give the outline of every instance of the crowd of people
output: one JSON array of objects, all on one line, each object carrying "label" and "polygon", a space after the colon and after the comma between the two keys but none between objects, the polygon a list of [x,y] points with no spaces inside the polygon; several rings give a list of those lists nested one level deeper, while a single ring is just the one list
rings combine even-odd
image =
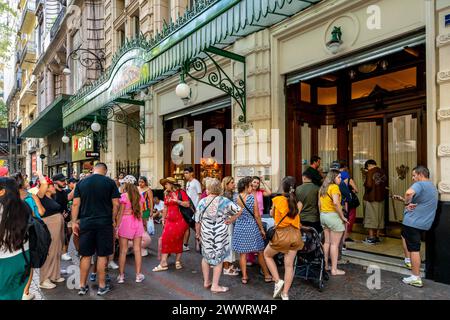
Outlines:
[{"label": "crowd of people", "polygon": [[[72,260],[67,251],[69,242],[73,244],[80,259],[80,284],[79,295],[85,295],[90,291],[89,281],[98,281],[98,295],[106,295],[111,289],[107,268],[118,269],[117,283],[124,284],[127,253],[134,252],[135,283],[141,283],[146,279],[142,271],[142,257],[147,255],[151,239],[155,234],[155,223],[162,223],[162,232],[158,240],[158,265],[153,268],[152,272],[163,272],[169,269],[169,259],[175,258],[175,270],[183,269],[182,254],[189,250],[190,228],[195,235],[196,249],[202,254],[201,265],[204,287],[214,293],[228,292],[230,288],[220,285],[220,275],[241,276],[241,283],[246,286],[252,277],[247,266],[257,263],[260,267],[265,282],[274,285],[273,298],[289,299],[289,291],[295,275],[294,263],[297,253],[304,245],[301,234],[301,225],[313,228],[321,235],[325,257],[325,267],[332,276],[344,276],[346,271],[338,269],[338,258],[346,242],[353,241],[350,237],[359,204],[358,191],[345,163],[335,162],[325,176],[320,169],[320,157],[313,156],[309,167],[303,172],[301,184],[293,177],[287,176],[280,182],[281,192],[275,195],[260,177],[243,177],[235,184],[234,177],[226,177],[221,180],[209,177],[200,183],[194,176],[193,167],[187,167],[184,172],[187,183],[185,189],[172,177],[161,179],[160,183],[164,190],[164,199],[155,197],[146,177],[136,177],[124,174],[114,180],[107,177],[107,165],[98,162],[91,172],[78,180],[74,177],[67,180],[63,174],[57,174],[51,179],[37,171],[35,184],[31,187],[27,178],[20,173],[0,179],[0,299],[34,299],[29,290],[33,271],[28,261],[31,251],[29,232],[30,219],[35,219],[45,224],[51,237],[45,262],[40,268],[40,288],[50,290],[66,280],[61,275],[61,260]],[[393,196],[394,200],[406,202],[402,234],[406,263],[412,270],[412,276],[402,279],[405,283],[420,287],[420,232],[430,229],[437,206],[437,190],[431,181],[428,169],[422,166],[413,169],[413,184],[403,196]],[[364,225],[368,230],[367,244],[375,244],[380,241],[379,233],[384,227],[382,206],[388,179],[373,159],[366,163],[364,205]],[[270,215],[273,219],[274,235],[267,239],[268,228],[263,221],[264,209],[264,197],[271,197]],[[274,257],[281,253],[284,258],[284,278],[280,277]],[[118,266],[113,260],[118,249]]]}]

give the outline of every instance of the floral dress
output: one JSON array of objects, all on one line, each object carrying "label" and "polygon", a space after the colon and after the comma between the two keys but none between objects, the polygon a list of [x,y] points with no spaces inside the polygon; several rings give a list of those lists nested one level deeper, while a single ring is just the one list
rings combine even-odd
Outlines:
[{"label": "floral dress", "polygon": [[[250,193],[245,200],[247,207],[253,212],[249,212],[245,207],[240,217],[236,221],[234,226],[233,235],[233,241],[232,246],[234,251],[238,253],[245,253],[258,252],[264,250],[265,245],[257,223],[253,215],[255,202],[255,197]],[[235,201],[237,204],[237,199]]]},{"label": "floral dress", "polygon": [[224,222],[240,211],[240,207],[228,199],[222,196],[210,195],[200,201],[195,216],[195,221],[201,223],[201,235],[202,255],[209,264],[214,266],[223,262],[230,252],[230,244],[228,230],[228,225]]}]

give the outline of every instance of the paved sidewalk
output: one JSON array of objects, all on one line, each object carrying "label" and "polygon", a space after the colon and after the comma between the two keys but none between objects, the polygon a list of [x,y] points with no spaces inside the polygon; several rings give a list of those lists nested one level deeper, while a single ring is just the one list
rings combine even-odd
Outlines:
[{"label": "paved sidewalk", "polygon": [[[126,284],[117,284],[115,280],[119,271],[110,271],[113,286],[111,292],[102,297],[96,296],[97,284],[90,283],[91,289],[89,295],[84,297],[79,297],[75,289],[68,289],[66,283],[58,284],[56,289],[48,290],[38,288],[38,273],[35,272],[32,288],[32,292],[36,294],[38,299],[58,300],[65,299],[85,300],[94,299],[103,300],[107,299],[158,300],[170,299],[189,300],[252,300],[259,299],[268,300],[272,299],[273,284],[266,284],[257,266],[249,268],[250,282],[246,285],[241,284],[240,277],[221,276],[221,284],[230,287],[230,292],[223,294],[214,294],[203,288],[203,284],[200,264],[201,258],[200,254],[192,250],[184,254],[182,260],[185,267],[181,270],[174,270],[174,257],[169,261],[169,271],[156,273],[151,271],[159,262],[156,256],[157,238],[153,236],[152,246],[149,256],[143,258],[143,272],[146,277],[143,283],[134,283],[134,259],[132,255],[128,256],[126,270]],[[364,268],[357,265],[347,264],[340,266],[348,273],[343,277],[330,277],[322,293],[310,283],[295,278],[290,294],[290,299],[305,300],[340,299],[351,300],[439,300],[450,299],[450,286],[424,279],[424,288],[416,288],[401,283],[402,275],[381,270],[380,289],[370,290],[367,286],[367,280],[373,274],[368,274]],[[63,262],[61,267],[65,269],[71,263]],[[75,258],[74,251],[68,252]],[[78,260],[74,262],[78,266]],[[191,248],[195,248],[192,243]]]}]

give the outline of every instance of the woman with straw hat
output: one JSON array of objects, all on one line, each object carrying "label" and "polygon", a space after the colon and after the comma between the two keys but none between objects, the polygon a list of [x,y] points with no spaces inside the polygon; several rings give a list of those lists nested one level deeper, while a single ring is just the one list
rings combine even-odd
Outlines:
[{"label": "woman with straw hat", "polygon": [[[165,188],[165,192],[163,218],[163,232],[161,238],[161,257],[160,264],[152,270],[155,272],[164,271],[168,270],[168,264],[167,259],[169,254],[176,254],[176,261],[175,266],[177,270],[182,269],[181,259],[183,248],[183,240],[184,234],[189,227],[185,221],[180,210],[180,206],[186,207],[190,206],[189,198],[185,191],[181,190],[180,186],[174,178],[170,177],[169,178],[161,179],[160,184]],[[179,196],[181,193],[181,200],[179,200]]]}]

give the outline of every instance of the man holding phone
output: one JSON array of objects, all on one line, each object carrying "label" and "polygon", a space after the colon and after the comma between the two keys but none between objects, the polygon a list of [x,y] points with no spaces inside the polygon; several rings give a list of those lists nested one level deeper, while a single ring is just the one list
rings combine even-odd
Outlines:
[{"label": "man holding phone", "polygon": [[438,201],[438,193],[437,189],[431,180],[429,170],[423,166],[417,166],[412,172],[413,185],[407,190],[404,197],[396,195],[391,197],[395,200],[403,201],[405,205],[402,233],[402,238],[405,255],[405,265],[412,270],[412,276],[403,278],[404,283],[417,287],[424,287],[420,275],[420,268],[421,260],[420,256],[421,236],[422,232],[429,230],[434,222]]}]

